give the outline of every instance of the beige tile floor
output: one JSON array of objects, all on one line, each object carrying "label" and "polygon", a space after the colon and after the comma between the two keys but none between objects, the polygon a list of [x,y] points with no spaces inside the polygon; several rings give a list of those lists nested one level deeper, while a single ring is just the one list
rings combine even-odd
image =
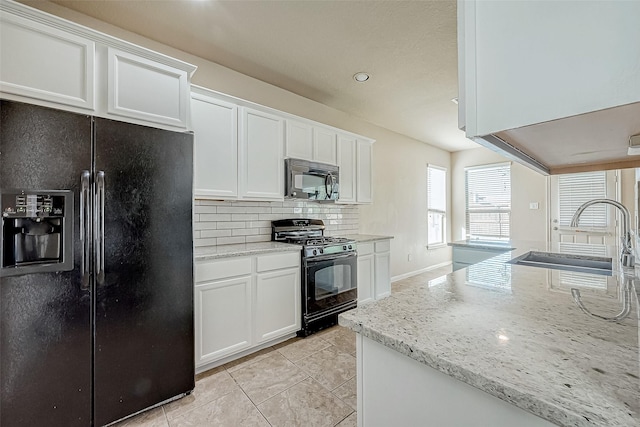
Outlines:
[{"label": "beige tile floor", "polygon": [[[253,426],[356,427],[356,383],[355,334],[339,325],[303,339],[295,338],[210,370],[197,376],[195,389],[190,395],[117,424],[117,427],[173,427],[192,426],[249,427]],[[397,292],[423,284],[430,280],[451,272],[451,265],[393,283],[391,292]]]}]

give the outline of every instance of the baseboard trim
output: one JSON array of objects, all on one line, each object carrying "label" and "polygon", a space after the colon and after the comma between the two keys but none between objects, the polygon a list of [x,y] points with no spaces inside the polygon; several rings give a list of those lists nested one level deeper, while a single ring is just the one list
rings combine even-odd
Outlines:
[{"label": "baseboard trim", "polygon": [[391,277],[391,281],[392,283],[397,281],[424,273],[438,268],[445,267],[452,264],[452,261],[449,261],[437,264],[418,270]]}]

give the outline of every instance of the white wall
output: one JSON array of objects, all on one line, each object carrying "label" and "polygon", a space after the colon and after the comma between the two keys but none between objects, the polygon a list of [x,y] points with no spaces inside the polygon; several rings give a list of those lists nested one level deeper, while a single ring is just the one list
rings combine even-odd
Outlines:
[{"label": "white wall", "polygon": [[[425,144],[377,126],[358,118],[237,72],[201,58],[159,43],[52,3],[44,1],[24,1],[29,5],[80,24],[199,66],[191,81],[195,84],[228,94],[372,138],[377,140],[373,147],[374,165],[374,204],[360,208],[360,221],[359,232],[367,234],[393,235],[391,251],[391,275],[396,276],[450,260],[448,248],[428,253],[426,249],[426,185],[425,181],[426,163],[430,162],[449,168],[450,164],[450,153]],[[415,254],[412,262],[407,261],[408,252]]]},{"label": "white wall", "polygon": [[[511,238],[519,240],[532,240],[536,241],[545,240],[547,235],[547,177],[517,163],[511,162],[511,201],[512,205],[511,218]],[[465,238],[465,167],[506,162],[510,160],[486,148],[480,148],[452,153],[452,163],[453,167],[452,178],[452,240],[461,240]],[[537,202],[540,207],[536,210],[529,209],[529,202]]]}]

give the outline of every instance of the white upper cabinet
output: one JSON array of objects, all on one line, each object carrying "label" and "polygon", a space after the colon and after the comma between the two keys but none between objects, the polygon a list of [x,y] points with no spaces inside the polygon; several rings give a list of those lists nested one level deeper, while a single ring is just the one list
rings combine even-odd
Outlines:
[{"label": "white upper cabinet", "polygon": [[217,99],[200,92],[194,87],[191,102],[191,123],[195,138],[194,161],[194,193],[196,197],[236,198],[238,194],[238,162],[237,113],[238,107],[234,104]]},{"label": "white upper cabinet", "polygon": [[108,113],[120,116],[179,127],[186,128],[189,94],[188,72],[116,49],[108,48]]},{"label": "white upper cabinet", "polygon": [[356,175],[356,162],[357,142],[355,137],[345,136],[338,136],[338,146],[339,150],[338,155],[339,177],[339,203],[356,203],[356,184],[357,180]]},{"label": "white upper cabinet", "polygon": [[171,129],[186,129],[189,106],[189,85],[195,66],[132,44],[16,2],[0,0],[0,94],[3,98],[140,124]]},{"label": "white upper cabinet", "polygon": [[240,111],[241,118],[240,129],[240,185],[242,198],[261,199],[283,199],[284,195],[284,119],[278,116],[241,106]]},{"label": "white upper cabinet", "polygon": [[307,160],[313,160],[314,151],[313,146],[313,126],[293,120],[286,120],[286,157]]},{"label": "white upper cabinet", "polygon": [[372,187],[373,173],[372,142],[368,140],[363,140],[357,139],[357,203],[372,203],[373,199],[373,185]]},{"label": "white upper cabinet", "polygon": [[486,1],[458,0],[459,127],[465,130],[467,136],[486,146],[499,148],[503,153],[544,173],[570,172],[567,167],[578,166],[608,169],[628,166],[619,162],[629,162],[626,152],[630,135],[640,133],[640,50],[637,45],[640,38],[640,1],[608,1],[586,2]]},{"label": "white upper cabinet", "polygon": [[330,128],[320,126],[316,126],[291,119],[287,119],[286,122],[287,129],[286,134],[286,157],[337,165],[338,148],[336,131]]},{"label": "white upper cabinet", "polygon": [[0,16],[0,91],[7,93],[69,106],[79,107],[90,111],[94,110],[95,47],[94,42],[66,31],[52,27],[18,16],[3,12]]},{"label": "white upper cabinet", "polygon": [[318,127],[314,127],[314,161],[335,165],[337,164],[337,136],[336,132],[329,129]]}]

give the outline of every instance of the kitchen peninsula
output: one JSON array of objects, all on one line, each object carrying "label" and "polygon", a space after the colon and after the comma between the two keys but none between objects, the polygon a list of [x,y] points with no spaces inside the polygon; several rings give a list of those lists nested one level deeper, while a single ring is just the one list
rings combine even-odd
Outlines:
[{"label": "kitchen peninsula", "polygon": [[[340,324],[357,332],[358,394],[358,425],[427,425],[449,426],[472,425],[511,426],[640,426],[640,385],[638,291],[638,275],[624,276],[617,266],[617,248],[607,247],[606,254],[614,260],[614,275],[608,276],[517,265],[505,262],[531,250],[547,251],[546,243],[528,242],[511,242],[515,249],[417,287],[394,293],[388,298],[361,306],[340,316]],[[582,312],[572,299],[571,288],[580,288],[584,305],[593,313],[606,317],[614,316],[622,311],[621,297],[627,288],[631,309],[620,323],[606,321]],[[563,252],[561,247],[550,247],[549,252]]]}]

